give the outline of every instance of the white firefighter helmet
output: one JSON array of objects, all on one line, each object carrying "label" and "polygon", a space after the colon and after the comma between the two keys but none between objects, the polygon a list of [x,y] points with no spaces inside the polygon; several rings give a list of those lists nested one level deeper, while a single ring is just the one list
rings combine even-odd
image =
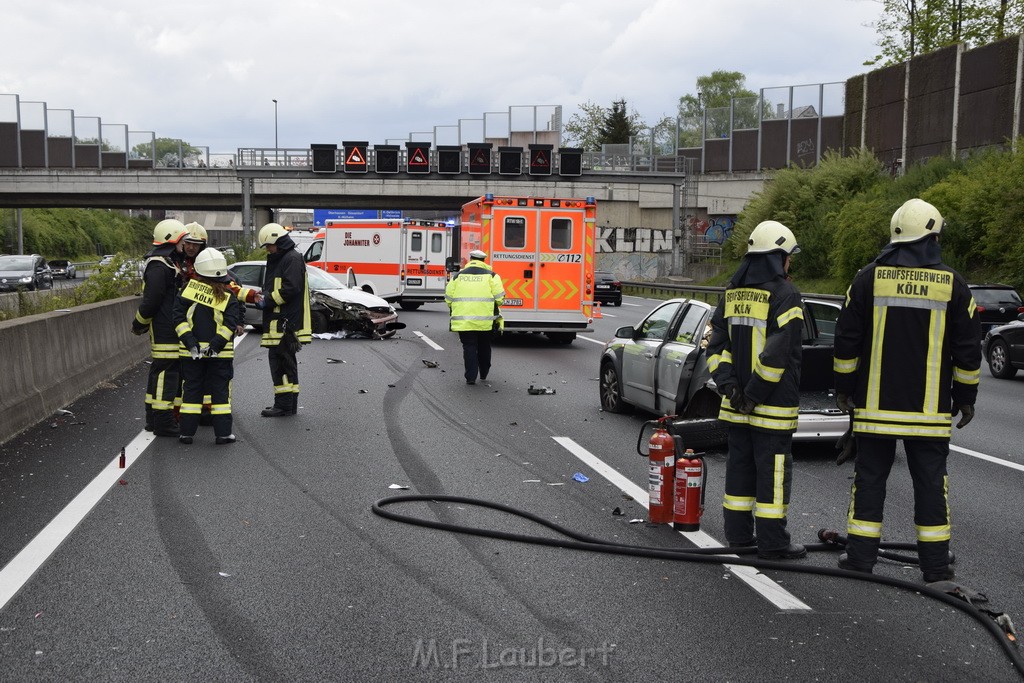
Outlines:
[{"label": "white firefighter helmet", "polygon": [[206,244],[208,240],[208,235],[206,230],[202,225],[197,222],[191,222],[185,226],[188,231],[188,235],[183,239],[187,242]]},{"label": "white firefighter helmet", "polygon": [[226,278],[227,274],[227,263],[224,254],[216,249],[205,249],[196,258],[194,264],[195,270],[199,275],[213,279],[222,280]]},{"label": "white firefighter helmet", "polygon": [[795,237],[791,230],[780,222],[770,220],[759,223],[751,233],[748,239],[747,254],[760,254],[781,251],[788,255],[798,253],[800,250]]},{"label": "white firefighter helmet", "polygon": [[287,230],[279,224],[275,223],[268,223],[261,228],[258,234],[258,241],[260,246],[274,245],[279,238],[287,234]]},{"label": "white firefighter helmet", "polygon": [[184,224],[175,219],[166,219],[161,221],[155,226],[153,234],[153,245],[160,245],[168,243],[177,244],[188,232]]},{"label": "white firefighter helmet", "polygon": [[927,236],[940,234],[944,224],[944,219],[938,210],[931,204],[918,198],[914,198],[906,201],[892,216],[890,227],[891,243],[908,243],[917,241]]}]

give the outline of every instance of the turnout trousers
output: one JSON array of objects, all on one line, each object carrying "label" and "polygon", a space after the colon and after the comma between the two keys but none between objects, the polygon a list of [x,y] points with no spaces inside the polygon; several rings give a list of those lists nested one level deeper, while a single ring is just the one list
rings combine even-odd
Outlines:
[{"label": "turnout trousers", "polygon": [[786,549],[790,543],[790,535],[787,529],[787,510],[790,497],[792,472],[792,434],[788,432],[767,432],[729,424],[728,429],[728,457],[726,467],[724,506],[724,529],[727,542],[734,545],[749,545],[755,537],[755,521],[757,546],[760,553]]},{"label": "turnout trousers", "polygon": [[471,382],[476,380],[478,376],[482,379],[486,379],[491,366],[491,346],[493,331],[458,331],[463,350],[465,373],[465,379]]},{"label": "turnout trousers", "polygon": [[[914,512],[920,568],[924,574],[937,574],[948,568],[948,554],[951,531],[948,506],[948,480],[946,465],[950,444],[944,440],[902,439],[914,488]],[[886,485],[895,457],[896,439],[857,436],[857,454],[854,483],[852,488],[847,530],[848,535],[847,554],[851,563],[858,568],[868,570],[875,564],[882,534],[883,509],[886,495]]]},{"label": "turnout trousers", "polygon": [[293,412],[297,410],[297,398],[300,387],[298,380],[297,354],[287,351],[283,342],[268,348],[268,358],[274,389],[274,407],[280,408]]},{"label": "turnout trousers", "polygon": [[211,407],[211,418],[215,436],[220,437],[229,436],[232,432],[231,391],[231,382],[233,378],[233,363],[231,359],[208,358],[196,360],[187,358],[181,360],[181,371],[184,383],[181,410],[180,428],[182,436],[195,436],[199,425],[205,397],[209,396]]},{"label": "turnout trousers", "polygon": [[180,362],[178,358],[164,358],[152,357],[149,370],[145,400],[146,408],[146,424],[148,428],[156,428],[164,430],[175,426],[175,418],[173,411],[178,403],[180,378]]}]

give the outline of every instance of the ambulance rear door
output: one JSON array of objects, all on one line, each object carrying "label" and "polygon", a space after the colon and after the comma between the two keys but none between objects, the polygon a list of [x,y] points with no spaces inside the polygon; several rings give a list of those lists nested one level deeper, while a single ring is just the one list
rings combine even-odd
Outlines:
[{"label": "ambulance rear door", "polygon": [[538,216],[539,267],[537,308],[541,311],[563,312],[582,314],[585,270],[585,230],[583,210],[556,207],[544,209]]},{"label": "ambulance rear door", "polygon": [[505,293],[502,313],[508,322],[533,318],[529,315],[537,311],[538,243],[538,221],[540,210],[526,206],[504,207],[494,206],[491,227],[490,251],[492,268],[501,276]]},{"label": "ambulance rear door", "polygon": [[418,295],[443,296],[447,278],[444,259],[451,253],[451,229],[443,223],[423,222],[414,222],[403,227],[403,259],[405,278],[402,296],[414,298]]}]

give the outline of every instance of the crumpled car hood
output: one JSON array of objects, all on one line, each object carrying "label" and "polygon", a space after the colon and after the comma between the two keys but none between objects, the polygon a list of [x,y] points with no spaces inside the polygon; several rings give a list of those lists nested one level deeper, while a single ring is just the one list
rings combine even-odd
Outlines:
[{"label": "crumpled car hood", "polygon": [[383,307],[387,308],[391,305],[382,298],[359,289],[337,288],[339,289],[322,289],[314,290],[340,302],[344,302],[358,304],[369,308],[378,307]]}]

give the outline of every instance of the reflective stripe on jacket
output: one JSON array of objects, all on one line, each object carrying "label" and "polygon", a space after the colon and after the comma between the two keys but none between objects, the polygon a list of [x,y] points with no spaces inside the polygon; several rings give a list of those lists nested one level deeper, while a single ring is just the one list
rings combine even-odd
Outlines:
[{"label": "reflective stripe on jacket", "polygon": [[190,357],[189,347],[203,348],[209,346],[213,348],[219,358],[233,358],[234,347],[232,343],[236,327],[241,321],[239,308],[233,293],[226,293],[228,300],[222,310],[189,299],[186,293],[178,295],[174,308],[175,331],[179,339],[177,355],[181,357]]},{"label": "reflective stripe on jacket", "polygon": [[478,260],[473,260],[446,285],[445,300],[451,311],[450,327],[451,331],[489,331],[501,325],[499,308],[504,298],[503,284],[499,275],[485,262]]},{"label": "reflective stripe on jacket", "polygon": [[263,333],[260,346],[269,347],[277,346],[282,340],[284,331],[282,321],[286,319],[291,330],[295,332],[300,343],[307,344],[311,342],[310,301],[306,266],[301,255],[292,247],[268,256],[263,289],[266,305],[263,311]]},{"label": "reflective stripe on jacket", "polygon": [[857,274],[847,293],[847,299],[837,321],[834,358],[836,392],[854,397],[854,432],[870,437],[949,439],[951,435],[951,405],[973,405],[977,395],[981,362],[981,323],[972,294],[963,277],[944,264],[917,268],[872,263]]},{"label": "reflective stripe on jacket", "polygon": [[[176,359],[178,355],[178,338],[175,332],[172,317],[177,291],[177,278],[179,270],[169,256],[154,255],[152,251],[146,260],[143,273],[143,290],[142,299],[135,317],[136,321],[144,325],[149,325],[149,332],[151,347],[151,357],[157,359]],[[165,246],[161,251],[169,252]]]},{"label": "reflective stripe on jacket", "polygon": [[759,430],[794,432],[797,427],[803,332],[803,308],[799,292],[791,282],[780,278],[766,283],[727,289],[712,318],[713,333],[707,349],[709,368],[718,387],[737,385],[756,405],[749,416],[733,410],[727,398],[722,401],[719,419]]}]

